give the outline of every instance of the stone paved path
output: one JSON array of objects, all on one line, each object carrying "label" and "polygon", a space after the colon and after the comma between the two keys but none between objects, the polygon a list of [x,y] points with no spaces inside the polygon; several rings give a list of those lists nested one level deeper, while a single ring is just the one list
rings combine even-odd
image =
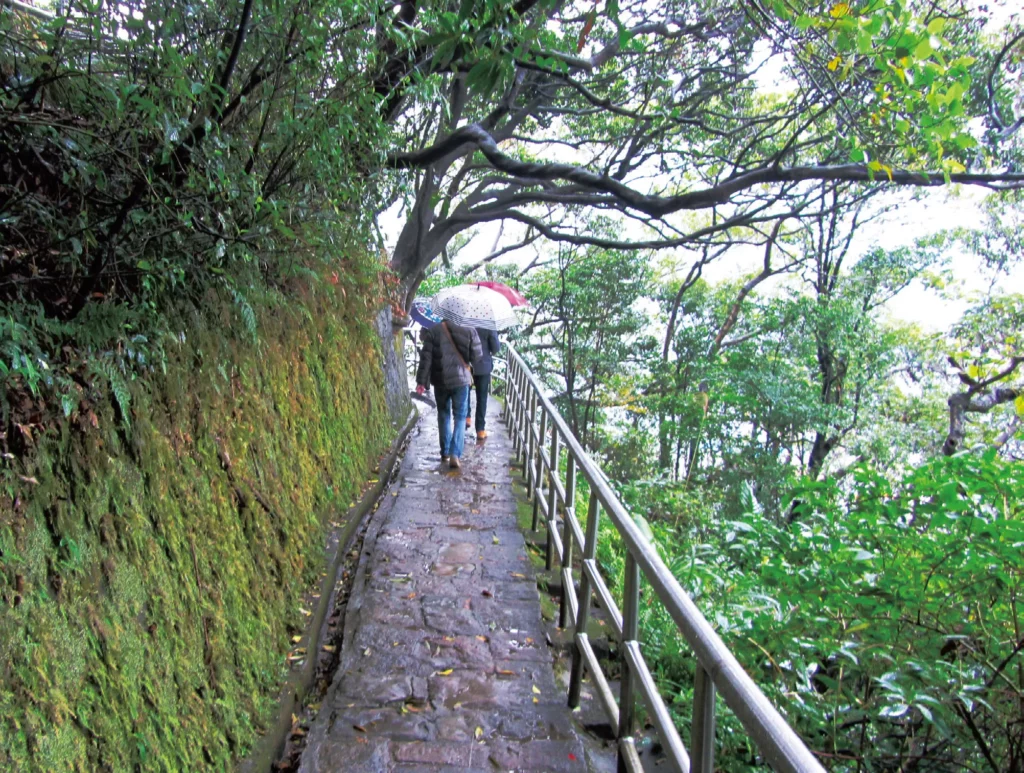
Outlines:
[{"label": "stone paved path", "polygon": [[551,652],[546,643],[536,584],[517,519],[509,466],[512,448],[493,400],[488,418],[490,437],[481,443],[468,439],[461,473],[440,466],[435,413],[426,410],[415,430],[397,480],[369,526],[347,614],[341,663],[315,722],[299,769],[303,773],[335,771],[386,771],[396,773],[459,771],[585,771],[585,751],[574,730],[563,691],[554,684]]}]

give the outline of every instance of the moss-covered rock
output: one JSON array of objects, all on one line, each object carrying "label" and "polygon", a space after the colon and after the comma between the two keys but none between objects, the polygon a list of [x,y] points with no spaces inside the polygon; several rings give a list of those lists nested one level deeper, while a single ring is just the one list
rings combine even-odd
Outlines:
[{"label": "moss-covered rock", "polygon": [[368,314],[348,311],[339,295],[258,310],[259,344],[248,333],[235,334],[230,304],[192,313],[167,351],[166,367],[130,384],[130,416],[121,416],[118,399],[97,405],[40,437],[0,500],[0,770],[155,770],[224,769],[246,751],[277,690],[290,633],[303,623],[297,599],[320,571],[326,515],[345,509],[359,491],[375,456],[387,446],[393,431],[382,388],[380,344]]}]

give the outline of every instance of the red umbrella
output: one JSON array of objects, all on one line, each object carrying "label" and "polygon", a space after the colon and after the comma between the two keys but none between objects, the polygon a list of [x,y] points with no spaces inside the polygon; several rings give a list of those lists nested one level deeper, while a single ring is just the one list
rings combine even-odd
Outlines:
[{"label": "red umbrella", "polygon": [[520,292],[500,282],[488,281],[469,282],[469,284],[490,288],[499,293],[505,297],[513,307],[518,306],[528,306],[529,302]]}]

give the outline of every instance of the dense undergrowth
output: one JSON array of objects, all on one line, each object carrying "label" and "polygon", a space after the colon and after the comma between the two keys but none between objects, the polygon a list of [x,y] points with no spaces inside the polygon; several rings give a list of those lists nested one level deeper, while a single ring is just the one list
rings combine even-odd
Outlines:
[{"label": "dense undergrowth", "polygon": [[[793,518],[780,520],[765,512],[748,489],[739,518],[719,519],[715,502],[691,498],[678,522],[639,519],[668,565],[751,675],[828,769],[841,771],[890,770],[1019,770],[1024,761],[1024,679],[1021,595],[1024,572],[1019,553],[1024,545],[1024,464],[1003,460],[992,452],[934,458],[894,481],[868,464],[859,466],[849,484],[804,481],[789,489]],[[652,593],[645,592],[640,626],[644,650],[684,732],[690,726],[694,656]],[[717,762],[724,770],[739,771],[763,766],[755,746],[719,699]],[[614,585],[622,576],[624,551],[612,527],[602,523],[599,560]],[[636,513],[643,512],[644,491],[627,484],[621,491]]]},{"label": "dense undergrowth", "polygon": [[179,333],[162,347],[162,365],[125,382],[122,398],[100,387],[83,394],[69,414],[21,439],[28,446],[4,467],[0,507],[0,767],[9,770],[98,770],[224,768],[247,748],[277,686],[289,634],[304,621],[296,599],[320,570],[325,517],[346,507],[365,480],[372,457],[386,445],[392,430],[382,394],[379,347],[365,306],[346,300],[336,288],[294,289],[287,303],[257,305],[258,337],[253,339],[230,297],[211,291],[203,308],[191,306],[178,310]]}]

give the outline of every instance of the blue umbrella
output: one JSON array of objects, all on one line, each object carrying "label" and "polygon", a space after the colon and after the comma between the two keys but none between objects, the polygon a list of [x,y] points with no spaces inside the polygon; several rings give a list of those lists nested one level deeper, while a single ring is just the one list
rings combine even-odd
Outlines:
[{"label": "blue umbrella", "polygon": [[425,328],[431,328],[441,323],[444,319],[435,313],[431,307],[430,299],[424,298],[415,298],[410,311],[411,318]]}]

